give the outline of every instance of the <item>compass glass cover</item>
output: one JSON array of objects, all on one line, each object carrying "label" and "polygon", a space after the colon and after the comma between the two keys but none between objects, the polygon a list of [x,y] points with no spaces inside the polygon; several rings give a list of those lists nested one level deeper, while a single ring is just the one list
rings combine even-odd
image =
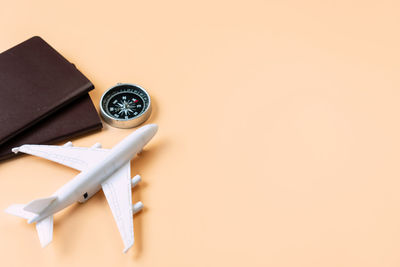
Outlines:
[{"label": "compass glass cover", "polygon": [[110,116],[116,119],[121,120],[129,120],[135,118],[139,116],[145,112],[149,105],[149,98],[147,93],[142,89],[138,87],[131,85],[121,85],[114,88],[106,93],[106,94],[103,98],[102,105],[105,112]]}]

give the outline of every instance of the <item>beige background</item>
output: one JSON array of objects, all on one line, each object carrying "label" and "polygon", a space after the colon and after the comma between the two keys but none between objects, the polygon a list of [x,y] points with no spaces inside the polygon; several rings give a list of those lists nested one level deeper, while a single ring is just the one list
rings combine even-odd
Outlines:
[{"label": "beige background", "polygon": [[[90,95],[97,107],[101,94],[117,82],[137,83],[150,90],[156,108],[150,122],[160,124],[159,133],[143,154],[132,163],[134,174],[141,173],[144,181],[134,192],[134,201],[144,201],[146,209],[134,219],[136,243],[127,255],[122,253],[122,242],[102,192],[83,205],[74,205],[55,216],[53,244],[41,250],[34,226],[0,211],[0,266],[308,266],[400,266],[400,117],[400,72],[399,1],[165,1],[7,1],[0,5],[0,51],[4,50],[34,35],[40,35],[85,73],[97,87]],[[26,203],[36,198],[48,196],[78,173],[42,159],[26,156],[0,164],[0,210],[13,203]],[[102,132],[74,140],[75,145],[88,146],[100,141],[108,149],[132,131],[115,129],[105,126]]]}]

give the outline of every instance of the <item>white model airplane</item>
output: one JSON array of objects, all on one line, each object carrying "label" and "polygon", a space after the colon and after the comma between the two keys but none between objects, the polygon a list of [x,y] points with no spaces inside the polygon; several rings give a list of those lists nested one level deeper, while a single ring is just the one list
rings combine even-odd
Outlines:
[{"label": "white model airplane", "polygon": [[72,147],[71,141],[62,146],[34,145],[25,145],[13,149],[14,153],[22,152],[45,158],[81,171],[78,175],[49,197],[34,200],[27,204],[14,204],[7,208],[5,212],[27,219],[29,223],[36,222],[36,227],[42,247],[46,246],[52,241],[53,229],[53,214],[76,202],[84,203],[102,188],[116,222],[124,244],[124,253],[134,244],[133,221],[133,215],[144,206],[140,201],[132,205],[132,188],[142,179],[138,175],[131,179],[130,172],[130,161],[153,137],[157,133],[158,125],[150,124],[140,128],[127,137],[112,149],[102,149],[100,144],[96,144],[90,148],[78,147]]}]

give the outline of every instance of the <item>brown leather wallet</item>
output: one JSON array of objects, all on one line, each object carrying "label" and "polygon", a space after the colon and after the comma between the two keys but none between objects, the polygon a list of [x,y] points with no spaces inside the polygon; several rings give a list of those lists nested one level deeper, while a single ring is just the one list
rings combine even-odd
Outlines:
[{"label": "brown leather wallet", "polygon": [[72,64],[55,50],[41,38],[36,36],[31,38],[0,54],[0,145],[30,127],[37,123],[78,98],[94,88],[93,84]]}]

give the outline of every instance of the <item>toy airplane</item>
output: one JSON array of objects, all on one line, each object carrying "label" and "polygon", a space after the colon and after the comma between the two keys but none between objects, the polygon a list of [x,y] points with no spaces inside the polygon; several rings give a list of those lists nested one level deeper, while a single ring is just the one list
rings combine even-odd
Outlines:
[{"label": "toy airplane", "polygon": [[36,227],[42,247],[46,246],[52,241],[53,229],[53,214],[76,202],[84,203],[102,188],[116,222],[124,244],[124,253],[134,244],[133,221],[133,214],[141,210],[143,205],[140,201],[132,205],[132,194],[131,190],[141,179],[139,175],[130,179],[130,161],[153,137],[157,133],[158,125],[150,124],[140,128],[127,137],[112,149],[102,149],[99,143],[89,148],[79,147],[72,147],[71,141],[62,146],[34,145],[24,145],[13,149],[14,153],[22,152],[45,158],[81,171],[78,175],[58,190],[50,197],[33,200],[26,205],[22,204],[14,204],[7,208],[5,212],[27,219],[29,223],[36,222]]}]

